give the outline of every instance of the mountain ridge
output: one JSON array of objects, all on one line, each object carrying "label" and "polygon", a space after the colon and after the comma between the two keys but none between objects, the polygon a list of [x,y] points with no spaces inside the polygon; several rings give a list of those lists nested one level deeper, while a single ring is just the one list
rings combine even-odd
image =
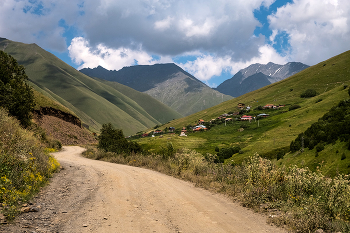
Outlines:
[{"label": "mountain ridge", "polygon": [[[247,79],[252,79],[248,82],[253,83],[253,80],[259,84],[254,85],[260,88],[263,87],[262,84],[267,85],[280,81],[297,73],[309,67],[309,66],[299,62],[289,62],[284,65],[275,64],[275,63],[270,62],[265,65],[259,63],[253,64],[243,69],[238,72],[230,79],[226,80],[222,83],[215,89],[222,93],[236,97],[257,89],[253,89],[250,87],[242,86],[243,81]],[[270,83],[266,83],[265,77],[261,76],[265,80],[260,80],[255,77],[252,78],[250,77],[258,73],[264,74]]]},{"label": "mountain ridge", "polygon": [[90,68],[86,68],[79,70],[83,73],[91,77],[117,82],[130,87],[134,89],[148,94],[154,98],[165,104],[181,114],[186,116],[213,106],[227,100],[232,99],[232,97],[221,93],[211,88],[184,70],[180,67],[173,63],[165,63],[167,64],[144,65],[125,67],[117,71],[115,70],[108,70],[100,66],[92,69]]}]

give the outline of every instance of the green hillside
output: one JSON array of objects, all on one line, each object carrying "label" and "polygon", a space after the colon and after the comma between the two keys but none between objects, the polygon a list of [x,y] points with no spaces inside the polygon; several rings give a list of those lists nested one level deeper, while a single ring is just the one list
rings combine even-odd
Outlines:
[{"label": "green hillside", "polygon": [[26,72],[34,88],[38,91],[60,103],[72,111],[85,123],[89,125],[91,129],[96,131],[100,129],[103,123],[111,122],[116,127],[122,129],[128,135],[168,121],[182,116],[178,113],[166,106],[153,99],[149,99],[147,110],[142,107],[133,99],[127,96],[133,96],[137,99],[143,99],[137,95],[143,94],[129,88],[127,92],[120,93],[117,89],[85,75],[65,63],[50,53],[42,49],[35,44],[24,44],[4,39],[0,39],[0,46],[7,53],[13,56],[22,65],[26,66]]},{"label": "green hillside", "polygon": [[[195,126],[200,118],[207,122],[225,113],[240,111],[236,108],[239,102],[251,106],[252,111],[244,114],[255,116],[261,113],[266,113],[271,116],[250,123],[241,121],[228,122],[227,124],[213,125],[209,131],[205,132],[188,133],[188,137],[184,138],[173,137],[173,145],[178,148],[183,147],[190,147],[202,153],[215,153],[215,147],[222,148],[236,146],[241,146],[241,153],[235,154],[232,158],[233,163],[238,163],[246,157],[258,153],[269,157],[276,157],[277,150],[289,151],[289,146],[292,141],[327,112],[340,101],[349,98],[348,90],[350,83],[350,51],[344,53],[306,69],[295,75],[281,81],[210,108],[187,117],[175,120],[162,126],[161,130],[167,127],[174,127],[178,129],[190,125]],[[342,172],[349,173],[350,153],[345,145],[338,142],[334,145],[326,146],[325,150],[319,154],[325,160],[321,169],[330,174],[335,165],[329,161],[341,162],[346,165],[342,166]],[[281,160],[282,164],[291,164],[295,163],[301,166],[314,165],[315,151],[306,151],[301,154],[288,154]],[[155,149],[167,141],[164,137],[156,140],[148,138],[139,139],[140,143],[147,144],[149,148]],[[267,104],[286,105],[280,109],[260,110],[256,108]],[[308,89],[315,89],[317,94],[314,98],[304,98],[299,97]],[[348,155],[345,160],[340,160],[340,155],[335,154],[336,149],[340,154],[344,153]],[[299,105],[300,109],[288,110],[292,105]],[[328,151],[333,151],[332,146],[337,147],[332,154],[322,154]],[[338,155],[339,161],[332,158]],[[237,130],[244,127],[242,132]]]}]

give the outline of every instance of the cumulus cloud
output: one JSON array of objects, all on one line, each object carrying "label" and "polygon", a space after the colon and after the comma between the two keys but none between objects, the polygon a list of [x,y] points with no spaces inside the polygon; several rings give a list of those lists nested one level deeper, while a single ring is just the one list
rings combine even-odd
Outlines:
[{"label": "cumulus cloud", "polygon": [[207,0],[204,5],[202,0],[183,1],[161,0],[138,0],[125,1],[91,0],[84,3],[85,16],[80,25],[85,33],[85,37],[93,46],[102,43],[111,48],[128,47],[132,48],[142,44],[144,50],[149,53],[172,56],[176,56],[189,51],[202,50],[210,53],[215,52],[223,56],[230,55],[234,60],[243,56],[247,58],[258,55],[258,49],[264,42],[264,38],[252,37],[254,30],[260,23],[254,18],[253,11],[262,5],[269,6],[274,0],[241,0],[237,1],[225,0]]},{"label": "cumulus cloud", "polygon": [[240,70],[252,64],[258,63],[262,64],[266,64],[269,62],[273,62],[279,64],[285,64],[288,60],[287,58],[280,55],[269,45],[264,45],[259,48],[259,55],[254,57],[249,60],[243,61],[235,61],[229,56],[221,57],[210,55],[204,55],[206,54],[199,55],[197,59],[193,61],[189,61],[185,63],[178,64],[184,69],[193,75],[200,80],[207,83],[213,76],[221,76],[222,72],[227,71],[234,75]]},{"label": "cumulus cloud", "polygon": [[[292,50],[290,55],[292,60],[300,61],[312,65],[322,61],[350,49],[350,2],[347,0],[294,0],[293,4],[288,4],[278,9],[277,12],[269,17],[270,27],[274,32],[281,33],[286,32],[289,37],[289,43]],[[272,40],[277,34],[273,34]]]},{"label": "cumulus cloud", "polygon": [[112,70],[118,70],[126,66],[139,65],[151,65],[156,63],[160,63],[173,62],[169,57],[162,57],[158,59],[155,59],[150,55],[143,51],[141,47],[137,50],[133,50],[126,48],[121,47],[117,49],[108,48],[102,44],[97,45],[96,48],[92,48],[87,40],[82,37],[77,37],[73,39],[71,44],[68,48],[70,57],[76,64],[80,65],[78,69],[87,68],[89,67],[92,68],[99,66],[99,65],[107,69]]}]

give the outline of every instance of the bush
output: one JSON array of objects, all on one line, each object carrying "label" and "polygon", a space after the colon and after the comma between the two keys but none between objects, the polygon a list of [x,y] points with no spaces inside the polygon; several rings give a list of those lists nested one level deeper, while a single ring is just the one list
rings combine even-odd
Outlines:
[{"label": "bush", "polygon": [[110,122],[109,124],[103,124],[101,130],[100,134],[98,137],[98,148],[106,152],[124,153],[129,154],[132,152],[141,152],[142,150],[141,146],[138,143],[134,142],[129,142],[125,137],[122,130],[120,129],[115,129]]},{"label": "bush", "polygon": [[34,111],[34,95],[32,90],[26,82],[28,79],[27,75],[25,74],[24,67],[19,65],[15,59],[12,56],[8,55],[2,51],[0,51],[0,106],[6,108],[11,115],[16,117],[20,122],[22,126],[27,127],[31,124],[32,114],[33,109]]},{"label": "bush", "polygon": [[325,147],[323,142],[321,142],[317,144],[316,147],[316,151],[319,152],[323,151]]},{"label": "bush", "polygon": [[218,163],[223,163],[225,160],[226,159],[230,158],[233,155],[240,152],[241,150],[241,148],[239,147],[230,147],[228,148],[224,148],[220,149],[218,153],[217,154],[217,159],[213,162]]},{"label": "bush", "polygon": [[306,91],[302,93],[300,97],[303,98],[310,98],[316,96],[317,94],[316,90],[312,89],[307,89]]},{"label": "bush", "polygon": [[315,103],[321,102],[323,99],[321,98],[319,98]]},{"label": "bush", "polygon": [[289,107],[289,111],[294,110],[302,107],[299,105],[295,105],[297,104],[293,105]]}]

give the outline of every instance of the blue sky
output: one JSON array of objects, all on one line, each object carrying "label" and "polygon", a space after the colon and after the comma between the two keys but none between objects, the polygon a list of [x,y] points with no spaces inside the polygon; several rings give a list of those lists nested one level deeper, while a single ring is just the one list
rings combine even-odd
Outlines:
[{"label": "blue sky", "polygon": [[265,64],[271,62],[282,64],[292,61],[302,62],[308,65],[313,65],[350,49],[350,1],[346,0],[199,0],[186,1],[182,0],[132,0],[126,1],[107,0],[0,0],[0,36],[12,40],[27,43],[35,43],[54,54],[65,62],[78,69],[88,67],[93,68],[99,65],[111,70],[118,70],[126,66],[173,62],[213,88],[231,77],[241,69],[255,63]]}]

